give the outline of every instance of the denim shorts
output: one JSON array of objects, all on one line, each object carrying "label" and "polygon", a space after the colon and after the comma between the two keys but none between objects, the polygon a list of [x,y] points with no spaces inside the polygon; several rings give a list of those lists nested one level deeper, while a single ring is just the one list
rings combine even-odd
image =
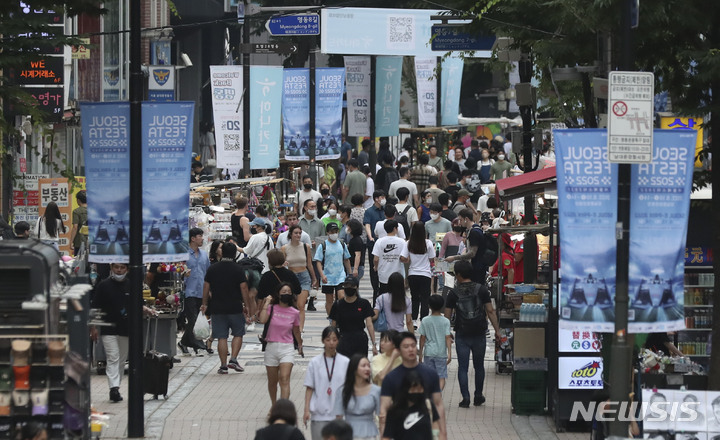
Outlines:
[{"label": "denim shorts", "polygon": [[300,284],[302,290],[310,291],[311,289],[311,277],[307,269],[304,271],[295,274]]},{"label": "denim shorts", "polygon": [[212,337],[215,339],[228,339],[229,333],[231,330],[234,337],[242,337],[245,333],[245,325],[246,321],[244,316],[241,312],[240,314],[212,314]]},{"label": "denim shorts", "polygon": [[447,361],[447,357],[437,357],[423,356],[423,363],[430,367],[437,373],[439,378],[448,378]]}]

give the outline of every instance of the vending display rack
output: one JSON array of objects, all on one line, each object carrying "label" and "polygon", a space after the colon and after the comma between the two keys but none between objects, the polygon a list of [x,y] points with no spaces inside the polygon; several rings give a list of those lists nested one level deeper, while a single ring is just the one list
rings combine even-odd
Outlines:
[{"label": "vending display rack", "polygon": [[686,265],[685,274],[684,299],[686,329],[678,331],[674,337],[674,343],[676,347],[697,364],[701,365],[706,372],[708,371],[711,351],[712,318],[713,314],[714,278],[712,266],[700,266]]}]

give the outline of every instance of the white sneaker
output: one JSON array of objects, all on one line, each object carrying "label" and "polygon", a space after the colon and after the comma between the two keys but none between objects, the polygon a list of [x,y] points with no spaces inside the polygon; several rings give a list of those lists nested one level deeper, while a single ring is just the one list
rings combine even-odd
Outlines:
[{"label": "white sneaker", "polygon": [[255,324],[254,322],[249,325],[248,326],[246,330],[247,332],[251,332],[255,331]]}]

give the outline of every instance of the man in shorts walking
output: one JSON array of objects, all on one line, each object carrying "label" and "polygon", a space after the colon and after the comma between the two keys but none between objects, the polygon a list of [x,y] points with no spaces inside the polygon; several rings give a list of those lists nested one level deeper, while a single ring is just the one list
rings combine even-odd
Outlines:
[{"label": "man in shorts walking", "polygon": [[322,291],[326,297],[326,311],[329,317],[333,301],[344,298],[344,290],[341,284],[345,281],[346,275],[352,273],[349,262],[350,254],[346,245],[339,241],[339,228],[337,223],[331,222],[326,227],[327,237],[327,241],[317,244],[317,248],[314,259],[322,284]]},{"label": "man in shorts walking", "polygon": [[[241,349],[245,328],[245,323],[251,324],[251,319],[243,315],[243,304],[247,304],[249,316],[254,316],[256,312],[256,304],[251,300],[244,269],[234,262],[237,249],[234,243],[224,243],[222,247],[222,259],[217,263],[209,267],[205,275],[201,310],[202,314],[206,311],[211,291],[213,301],[212,324],[212,337],[218,340],[218,352],[221,362],[218,374],[228,374],[228,369],[233,369],[242,373],[245,369],[239,365],[237,357]],[[231,330],[233,335],[230,361],[227,362],[228,349],[227,342]]]}]

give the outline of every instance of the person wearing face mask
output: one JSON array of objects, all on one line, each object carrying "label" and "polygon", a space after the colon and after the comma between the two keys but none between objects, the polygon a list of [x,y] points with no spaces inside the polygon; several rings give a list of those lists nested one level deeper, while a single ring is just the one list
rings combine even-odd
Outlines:
[{"label": "person wearing face mask", "polygon": [[427,237],[435,246],[437,243],[437,233],[446,233],[451,232],[452,229],[450,221],[442,216],[442,206],[438,203],[434,203],[429,206],[430,217],[430,221],[425,223],[425,228],[427,232]]},{"label": "person wearing face mask", "polygon": [[345,201],[350,200],[354,194],[359,194],[364,197],[366,190],[366,184],[367,176],[362,173],[358,168],[358,160],[352,158],[348,163],[348,173],[344,182],[342,192],[344,202]]},{"label": "person wearing face mask", "polygon": [[313,190],[313,182],[309,175],[303,175],[303,190],[297,192],[295,198],[294,211],[298,212],[300,216],[304,213],[305,207],[305,202],[308,200],[318,201],[316,200],[322,199],[322,195],[317,191]]},{"label": "person wearing face mask", "polygon": [[491,167],[495,161],[490,158],[490,154],[487,143],[482,142],[481,159],[477,163],[477,169],[479,170],[482,184],[488,183],[491,179]]},{"label": "person wearing face mask", "polygon": [[497,162],[493,163],[490,169],[490,177],[493,181],[497,181],[510,176],[510,171],[513,167],[511,163],[505,160],[506,158],[504,151],[500,151],[497,156]]},{"label": "person wearing face mask", "polygon": [[373,356],[378,354],[375,341],[372,319],[374,313],[369,301],[358,296],[359,280],[353,276],[348,276],[342,284],[345,294],[344,298],[334,303],[330,312],[331,326],[338,328],[340,336],[340,340],[337,349],[338,353],[350,358],[356,353],[367,357],[368,347],[368,336],[365,332],[366,327],[373,349]]},{"label": "person wearing face mask", "polygon": [[302,230],[307,233],[310,238],[312,246],[315,249],[317,245],[316,241],[316,237],[324,235],[325,231],[325,228],[322,221],[317,218],[317,205],[315,201],[311,199],[309,199],[304,202],[303,210],[304,214],[298,223]]},{"label": "person wearing face mask", "polygon": [[290,393],[290,378],[294,362],[294,350],[293,335],[298,343],[298,351],[303,356],[303,341],[301,336],[299,311],[292,306],[294,297],[290,283],[283,282],[273,291],[271,295],[265,298],[260,316],[260,322],[268,326],[266,337],[267,344],[265,349],[264,358],[268,380],[268,389],[272,404],[276,402],[278,383],[280,387],[280,394],[282,399],[289,399]]},{"label": "person wearing face mask", "polygon": [[417,207],[416,211],[418,219],[421,223],[423,223],[431,221],[430,212],[429,206],[432,204],[432,197],[429,192],[430,191],[425,190],[421,195],[421,200],[424,202],[419,206]]},{"label": "person wearing face mask", "polygon": [[329,223],[336,223],[340,227],[343,225],[338,215],[337,203],[331,202],[327,207],[326,216],[325,214],[321,220],[326,228]]},{"label": "person wearing face mask", "polygon": [[[90,333],[93,341],[101,340],[106,354],[106,373],[108,384],[110,390],[109,395],[111,402],[115,403],[123,400],[119,390],[126,360],[128,355],[128,321],[127,310],[129,306],[130,296],[129,292],[130,286],[127,277],[128,265],[114,262],[111,266],[110,277],[97,284],[91,307],[102,311],[104,322],[112,325],[102,327],[102,337],[95,326],[90,326]],[[151,309],[142,305],[144,315],[158,315]],[[138,300],[138,305],[142,304],[142,300]]]},{"label": "person wearing face mask", "polygon": [[[386,201],[385,192],[381,190],[376,190],[373,194],[374,205],[365,210],[363,221],[367,237],[366,244],[368,248],[368,255],[371,255],[375,242],[378,238],[374,231],[377,222],[385,219],[384,208]],[[377,298],[379,286],[378,275],[373,264],[370,264],[370,273],[371,283],[373,287],[373,298]]]},{"label": "person wearing face mask", "polygon": [[351,273],[349,260],[350,254],[345,244],[339,241],[339,226],[335,223],[329,223],[326,228],[328,240],[317,246],[317,250],[313,258],[322,284],[322,291],[326,297],[326,311],[329,315],[333,301],[342,299],[344,295],[343,289],[341,284],[347,274]]}]

